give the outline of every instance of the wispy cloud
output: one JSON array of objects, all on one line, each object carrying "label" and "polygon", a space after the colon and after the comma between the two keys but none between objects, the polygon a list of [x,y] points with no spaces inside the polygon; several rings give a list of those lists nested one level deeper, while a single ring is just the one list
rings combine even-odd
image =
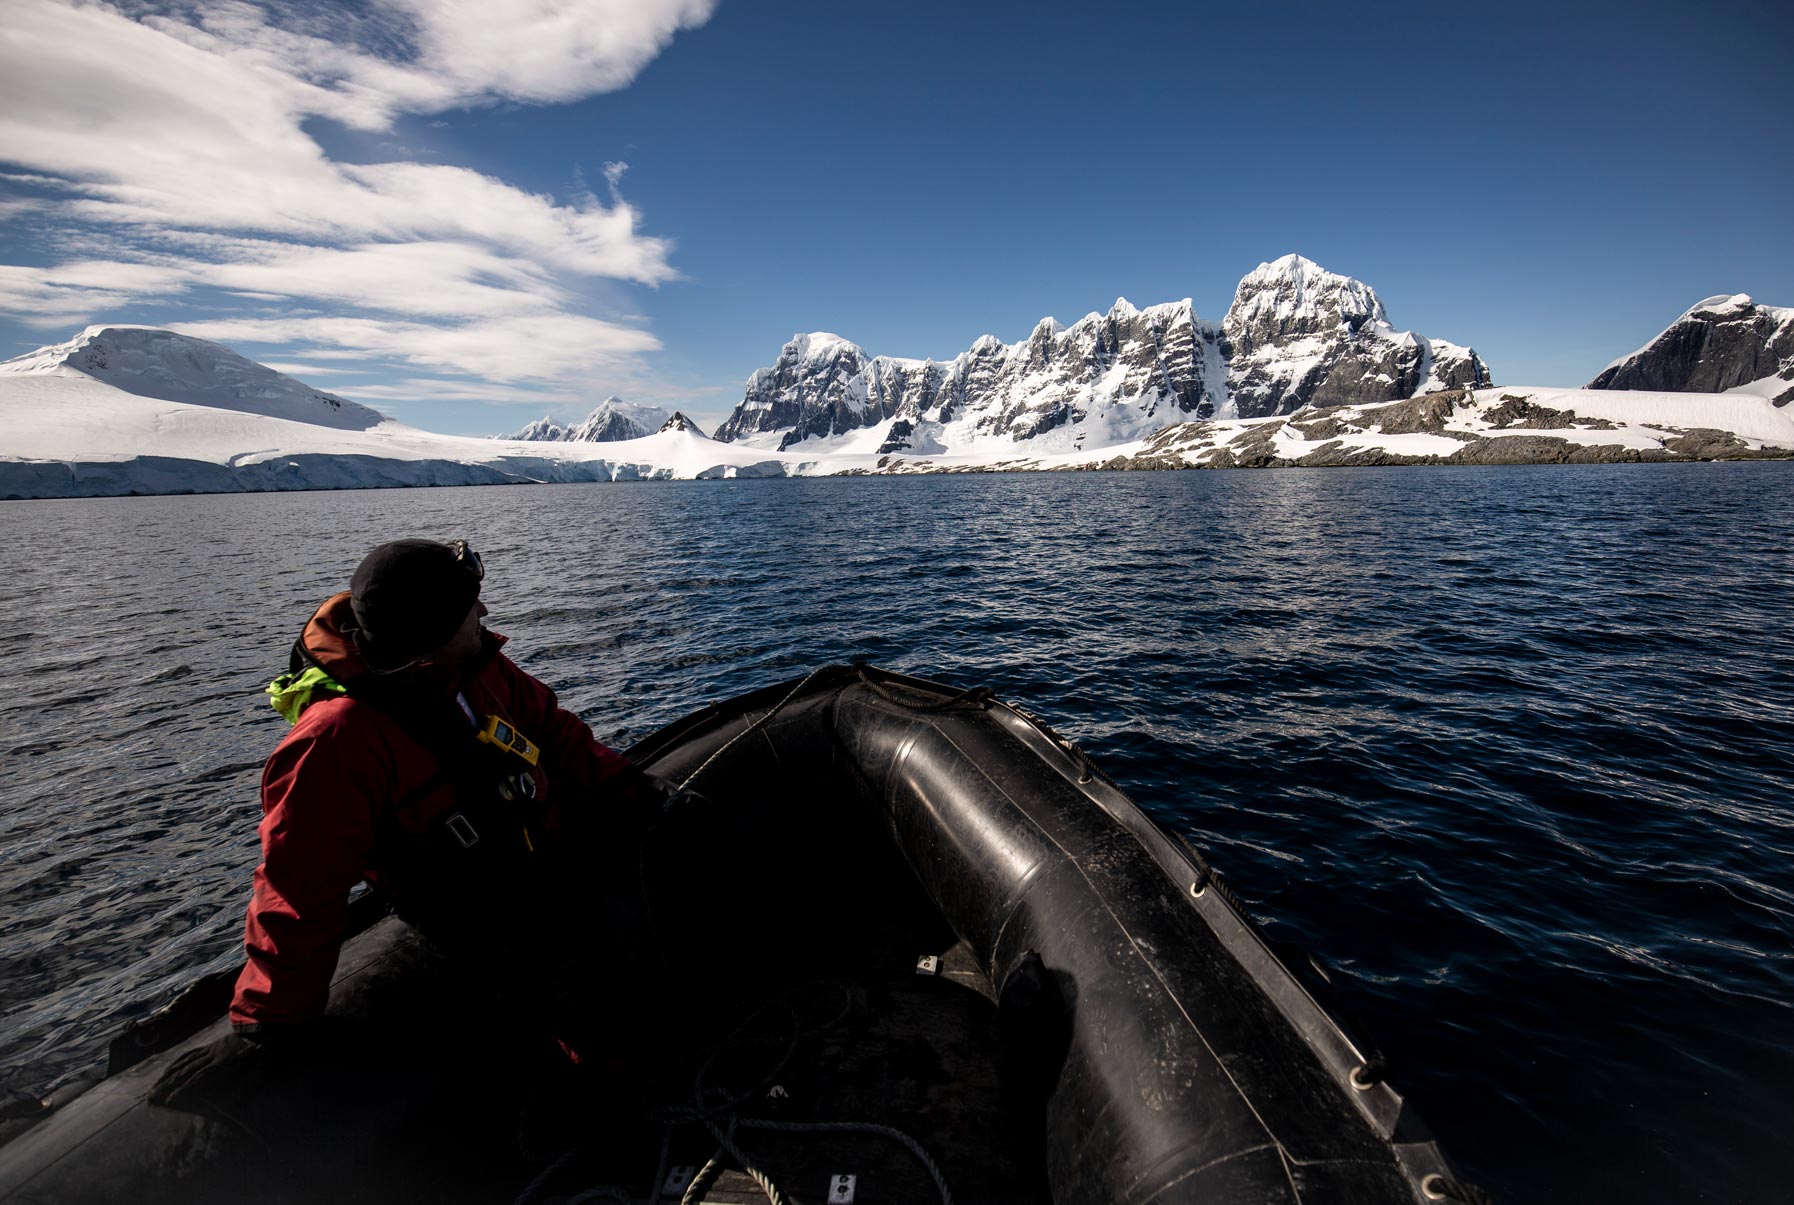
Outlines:
[{"label": "wispy cloud", "polygon": [[[620,194],[623,163],[604,166],[608,197],[534,194],[463,166],[410,162],[350,163],[333,160],[306,127],[319,117],[362,131],[386,131],[401,114],[429,114],[501,101],[556,103],[626,86],[676,33],[708,20],[714,0],[378,0],[351,8],[281,1],[114,5],[56,0],[10,0],[0,41],[0,161],[10,165],[0,219],[55,230],[71,258],[48,266],[0,265],[0,309],[36,326],[63,326],[132,303],[220,290],[248,301],[280,299],[283,314],[189,323],[183,328],[210,338],[286,342],[475,374],[497,381],[549,379],[602,364],[627,366],[659,343],[632,323],[585,311],[579,282],[598,277],[651,286],[675,277],[669,239],[643,233],[640,213]],[[326,316],[288,317],[306,306]]]},{"label": "wispy cloud", "polygon": [[174,323],[173,330],[224,343],[257,343],[362,353],[429,368],[450,370],[500,382],[562,379],[601,372],[631,371],[637,356],[661,346],[652,334],[587,316],[559,311],[523,317],[500,317],[455,326],[348,316],[296,318],[246,318]]}]

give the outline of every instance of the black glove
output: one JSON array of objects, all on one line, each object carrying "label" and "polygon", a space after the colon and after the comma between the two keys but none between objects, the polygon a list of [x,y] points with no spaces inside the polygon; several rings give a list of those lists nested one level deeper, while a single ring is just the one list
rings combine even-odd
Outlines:
[{"label": "black glove", "polygon": [[694,795],[689,792],[683,792],[669,779],[630,767],[602,786],[606,796],[592,812],[588,821],[599,826],[594,835],[635,848],[652,833],[673,810]]},{"label": "black glove", "polygon": [[696,791],[684,790],[673,780],[654,773],[642,772],[640,776],[641,782],[638,789],[646,800],[663,813],[672,809],[689,799],[702,798]]},{"label": "black glove", "polygon": [[265,1081],[280,1054],[294,1045],[290,1035],[283,1036],[265,1026],[254,1030],[238,1029],[204,1046],[184,1052],[160,1075],[149,1095],[150,1103],[188,1112],[205,1112],[207,1108],[234,1107],[243,1102]]}]

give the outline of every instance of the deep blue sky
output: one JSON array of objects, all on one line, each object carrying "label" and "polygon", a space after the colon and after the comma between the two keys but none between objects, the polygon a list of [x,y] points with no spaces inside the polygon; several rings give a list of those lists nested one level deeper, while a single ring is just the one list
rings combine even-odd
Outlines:
[{"label": "deep blue sky", "polygon": [[[450,163],[562,201],[587,186],[604,197],[604,164],[627,162],[620,193],[640,214],[640,233],[673,241],[665,260],[678,277],[655,284],[581,276],[571,309],[651,333],[661,346],[613,367],[558,378],[555,406],[369,398],[405,421],[442,430],[503,430],[546,408],[572,415],[607,393],[688,408],[712,422],[739,399],[741,381],[797,330],[831,329],[876,353],[949,358],[985,332],[1016,341],[1048,313],[1068,322],[1123,295],[1140,305],[1191,296],[1204,317],[1221,318],[1240,275],[1291,250],[1373,285],[1398,327],[1475,346],[1502,383],[1578,385],[1710,293],[1747,292],[1768,303],[1794,306],[1794,134],[1786,83],[1794,20],[1780,5],[1726,3],[1468,6],[1271,3],[1219,10],[1197,5],[723,3],[705,24],[678,33],[627,87],[566,103],[498,101],[398,117],[390,130],[355,133],[319,117],[303,127],[338,161]],[[87,320],[177,321],[300,303],[232,300],[208,288],[97,309]],[[6,263],[44,265],[57,257],[29,216],[0,227]],[[336,349],[337,374],[312,382],[356,397],[356,384],[408,377]],[[5,320],[0,344],[11,355],[82,326],[74,317],[56,331]],[[317,363],[304,350],[226,340],[257,359]]]}]

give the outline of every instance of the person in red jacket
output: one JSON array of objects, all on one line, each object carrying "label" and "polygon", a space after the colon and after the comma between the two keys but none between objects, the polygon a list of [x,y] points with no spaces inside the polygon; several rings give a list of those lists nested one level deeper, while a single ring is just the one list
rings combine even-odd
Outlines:
[{"label": "person in red jacket", "polygon": [[453,953],[484,960],[500,975],[532,961],[531,979],[557,958],[553,913],[566,911],[567,851],[585,851],[607,836],[634,836],[661,792],[501,651],[506,638],[483,629],[483,561],[466,543],[404,540],[379,546],[360,563],[348,590],[325,601],[294,646],[289,672],[269,687],[275,705],[294,725],[266,763],[262,783],[261,851],[246,923],[246,956],[230,1009],[233,1032],[211,1048],[187,1053],[164,1074],[153,1099],[176,1106],[203,1097],[251,1047],[288,1043],[320,1019],[345,933],[350,891],[363,880],[389,897],[399,914]]}]

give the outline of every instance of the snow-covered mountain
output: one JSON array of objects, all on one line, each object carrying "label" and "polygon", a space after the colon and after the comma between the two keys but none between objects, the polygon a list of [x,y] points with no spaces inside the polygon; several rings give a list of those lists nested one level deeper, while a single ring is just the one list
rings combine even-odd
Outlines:
[{"label": "snow-covered mountain", "polygon": [[1222,326],[1228,353],[1228,387],[1233,415],[1245,418],[1291,413],[1304,406],[1359,405],[1405,398],[1448,388],[1490,385],[1489,370],[1472,349],[1394,329],[1377,294],[1363,282],[1329,272],[1301,256],[1288,255],[1254,270],[1242,279]]},{"label": "snow-covered mountain", "polygon": [[367,430],[389,420],[376,410],[314,389],[293,378],[249,360],[216,343],[156,328],[119,325],[90,326],[73,339],[0,363],[0,375],[18,377],[91,379],[137,396],[241,412],[343,430]]},{"label": "snow-covered mountain", "polygon": [[1779,406],[1794,401],[1794,309],[1758,305],[1747,294],[1713,296],[1694,305],[1646,346],[1606,367],[1587,387],[1592,389],[1677,391],[1682,392],[1742,392],[1770,398]]},{"label": "snow-covered mountain", "polygon": [[671,417],[664,408],[626,402],[614,395],[605,399],[580,423],[568,425],[557,424],[548,416],[531,423],[515,434],[504,438],[521,441],[565,441],[610,442],[637,439],[661,430]]},{"label": "snow-covered mountain", "polygon": [[1122,298],[1105,314],[1092,313],[1068,328],[1044,318],[1027,339],[1009,346],[987,335],[949,362],[874,356],[836,334],[800,334],[784,346],[775,364],[750,376],[743,401],[717,431],[716,438],[788,450],[814,440],[818,450],[935,454],[1005,445],[1049,454],[1122,444],[1191,418],[1238,418],[1287,413],[1308,404],[1362,403],[1490,382],[1487,368],[1471,350],[1393,329],[1371,288],[1291,254],[1257,269],[1241,281],[1231,310],[1219,324],[1198,317],[1189,299],[1138,309]]}]

